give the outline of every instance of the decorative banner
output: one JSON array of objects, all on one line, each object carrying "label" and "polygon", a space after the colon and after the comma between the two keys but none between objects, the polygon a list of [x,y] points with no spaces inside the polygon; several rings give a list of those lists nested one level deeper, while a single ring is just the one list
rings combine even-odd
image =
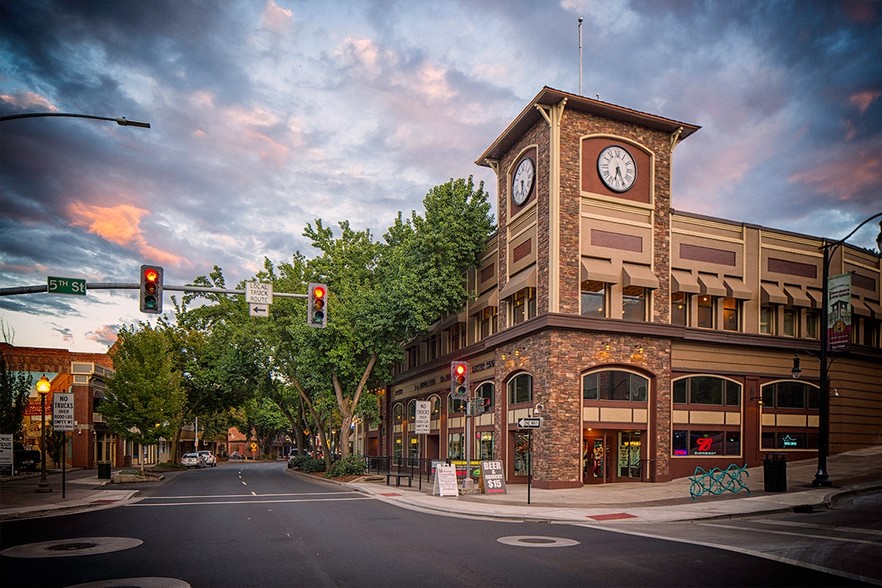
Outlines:
[{"label": "decorative banner", "polygon": [[851,300],[851,273],[829,277],[828,282],[827,313],[828,351],[846,351],[850,348],[852,307]]}]

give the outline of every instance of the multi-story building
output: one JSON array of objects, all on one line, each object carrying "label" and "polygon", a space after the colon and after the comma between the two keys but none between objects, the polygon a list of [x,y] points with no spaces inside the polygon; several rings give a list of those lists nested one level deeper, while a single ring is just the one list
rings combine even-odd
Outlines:
[{"label": "multi-story building", "polygon": [[[758,465],[769,452],[785,453],[793,460],[817,455],[819,415],[819,348],[824,239],[673,209],[671,189],[672,158],[676,145],[700,129],[694,125],[640,112],[545,87],[475,162],[493,169],[498,179],[498,230],[490,240],[479,268],[467,278],[477,297],[458,314],[441,320],[423,340],[409,343],[397,378],[382,392],[383,426],[365,431],[367,453],[436,459],[467,457],[504,459],[508,482],[526,482],[529,467],[536,487],[560,488],[615,481],[663,481],[692,474],[697,466]],[[830,451],[840,452],[882,442],[882,383],[880,254],[846,245],[830,249],[830,275],[850,274],[852,318],[845,336],[851,347],[830,362]],[[450,361],[469,361],[472,396],[488,400],[489,412],[467,417],[460,403],[450,399]],[[428,435],[414,435],[415,401],[431,401],[431,429]],[[519,419],[542,416],[541,428],[531,431],[518,428]],[[801,358],[802,377],[793,378],[794,356]]]}]

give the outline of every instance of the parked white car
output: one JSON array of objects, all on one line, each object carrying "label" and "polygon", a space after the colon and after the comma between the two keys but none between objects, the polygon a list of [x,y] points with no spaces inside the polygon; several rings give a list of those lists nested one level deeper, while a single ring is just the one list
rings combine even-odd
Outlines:
[{"label": "parked white car", "polygon": [[204,459],[196,453],[187,453],[182,456],[181,463],[183,465],[188,469],[193,468],[201,468],[206,467],[206,463]]},{"label": "parked white car", "polygon": [[212,467],[217,467],[217,457],[213,455],[212,451],[204,450],[199,450],[198,453],[199,457],[202,458],[206,465]]}]

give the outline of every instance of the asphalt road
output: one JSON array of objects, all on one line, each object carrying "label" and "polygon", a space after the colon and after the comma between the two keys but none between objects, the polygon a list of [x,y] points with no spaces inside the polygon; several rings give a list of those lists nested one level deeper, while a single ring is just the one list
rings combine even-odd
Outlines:
[{"label": "asphalt road", "polygon": [[[57,517],[0,523],[0,570],[3,586],[122,586],[267,587],[286,586],[419,587],[494,586],[838,586],[858,583],[823,572],[729,550],[569,525],[497,522],[427,514],[404,509],[330,483],[287,473],[283,463],[229,463],[216,468],[183,472],[145,493],[142,500],[129,506]],[[36,542],[56,541],[39,547]]]}]

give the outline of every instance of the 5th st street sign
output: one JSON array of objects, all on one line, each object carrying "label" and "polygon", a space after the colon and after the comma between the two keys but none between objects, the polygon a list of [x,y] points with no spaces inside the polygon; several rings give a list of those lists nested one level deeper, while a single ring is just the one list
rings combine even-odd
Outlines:
[{"label": "5th st street sign", "polygon": [[541,428],[542,424],[542,417],[526,417],[518,420],[517,423],[519,429],[537,429]]},{"label": "5th st street sign", "polygon": [[51,294],[86,295],[86,279],[81,279],[49,276],[47,280],[47,292]]}]

